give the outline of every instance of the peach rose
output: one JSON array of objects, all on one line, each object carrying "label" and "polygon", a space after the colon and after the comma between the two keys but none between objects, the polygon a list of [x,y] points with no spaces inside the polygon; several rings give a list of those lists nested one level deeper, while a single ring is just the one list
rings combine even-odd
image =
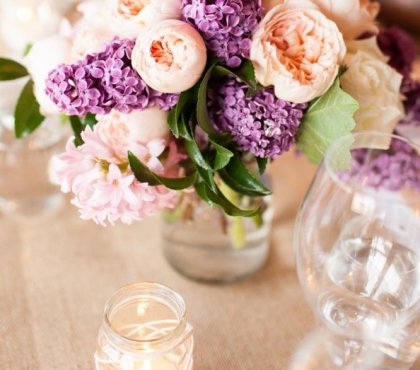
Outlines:
[{"label": "peach rose", "polygon": [[377,45],[375,37],[365,40],[353,41],[348,43],[349,50],[345,60],[348,69],[341,78],[341,83],[344,90],[359,102],[359,110],[355,113],[356,127],[355,132],[372,131],[377,131],[387,133],[392,133],[399,120],[404,117],[404,109],[400,92],[400,88],[403,77],[391,67],[387,63],[387,59],[380,50]]},{"label": "peach rose", "polygon": [[[366,32],[377,32],[378,30],[375,20],[379,12],[380,6],[379,2],[372,2],[369,0],[308,0],[314,5],[325,15],[336,23],[339,29],[344,36],[345,39],[354,39]],[[266,10],[267,11],[280,4],[286,3],[295,6],[301,1],[299,0],[263,0],[263,5]]]},{"label": "peach rose", "polygon": [[166,20],[158,23],[149,29],[149,31],[138,38],[132,54],[132,63],[133,67],[150,87],[158,91],[165,93],[178,93],[189,89],[199,80],[205,68],[207,57],[207,51],[204,41],[200,35],[193,27],[186,23],[178,20]]},{"label": "peach rose", "polygon": [[250,58],[254,66],[256,78],[263,86],[274,85],[275,94],[278,98],[297,103],[302,103],[310,101],[326,92],[333,83],[338,73],[339,67],[343,60],[346,52],[346,48],[342,35],[335,24],[321,13],[310,1],[299,0],[294,2],[290,1],[273,8],[264,18],[254,33],[250,54]]}]

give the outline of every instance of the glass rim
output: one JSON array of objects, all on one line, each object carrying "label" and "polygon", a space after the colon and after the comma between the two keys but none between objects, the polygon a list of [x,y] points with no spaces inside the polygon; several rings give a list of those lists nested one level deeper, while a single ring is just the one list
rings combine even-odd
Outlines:
[{"label": "glass rim", "polygon": [[[338,186],[349,194],[364,193],[364,189],[357,188],[348,184],[340,178],[332,163],[332,159],[333,155],[343,144],[348,143],[354,144],[358,138],[367,137],[380,138],[395,139],[402,141],[408,144],[420,154],[420,145],[406,137],[395,134],[390,134],[373,131],[367,131],[365,132],[351,133],[340,138],[334,141],[328,148],[323,159],[322,164],[325,168],[328,175]],[[377,198],[384,199],[388,199],[387,195],[378,195]],[[372,146],[372,149],[382,150],[381,148]],[[353,149],[363,149],[363,147],[359,148],[350,148]]]},{"label": "glass rim", "polygon": [[[105,305],[103,324],[107,335],[111,337],[115,342],[124,347],[134,347],[138,350],[150,351],[153,346],[161,346],[170,343],[182,335],[187,327],[186,310],[185,302],[181,295],[172,289],[162,284],[154,282],[141,282],[126,285],[117,290],[108,300]],[[178,323],[176,327],[166,334],[156,338],[144,340],[129,338],[117,332],[112,325],[111,320],[112,312],[119,307],[120,303],[125,303],[142,296],[148,298],[157,302],[163,303],[174,312],[177,317]]]}]

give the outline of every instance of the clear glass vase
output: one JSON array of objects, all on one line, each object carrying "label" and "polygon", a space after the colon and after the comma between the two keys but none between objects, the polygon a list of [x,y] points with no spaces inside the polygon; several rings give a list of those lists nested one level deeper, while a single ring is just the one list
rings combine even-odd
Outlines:
[{"label": "clear glass vase", "polygon": [[170,264],[180,273],[194,280],[217,283],[231,282],[248,276],[259,270],[266,262],[269,251],[269,237],[273,212],[271,205],[271,197],[260,198],[240,197],[240,203],[242,207],[261,207],[261,213],[251,218],[235,217],[226,216],[219,207],[212,207],[200,199],[196,193],[183,193],[180,197],[177,207],[163,216],[163,247],[165,255]]}]

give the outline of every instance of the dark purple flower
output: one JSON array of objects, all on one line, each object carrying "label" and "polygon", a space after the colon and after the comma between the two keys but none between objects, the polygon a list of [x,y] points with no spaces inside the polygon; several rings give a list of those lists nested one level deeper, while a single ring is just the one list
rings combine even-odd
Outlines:
[{"label": "dark purple flower", "polygon": [[357,149],[352,152],[353,158],[350,170],[341,174],[341,178],[346,181],[358,180],[363,181],[363,185],[375,188],[381,188],[393,191],[397,191],[406,187],[420,191],[420,156],[414,148],[406,142],[401,140],[393,139],[390,146],[390,149],[386,152],[381,153],[372,159],[372,153],[365,149]]},{"label": "dark purple flower", "polygon": [[404,103],[406,116],[398,124],[420,126],[420,81],[416,81],[406,77],[402,85],[401,91],[405,97]]},{"label": "dark purple flower", "polygon": [[144,109],[150,106],[157,106],[163,110],[169,110],[177,104],[178,94],[164,94],[151,89],[131,66],[131,56],[135,41],[127,39],[123,40],[116,38],[104,48],[102,52],[87,55],[83,60],[71,65],[62,64],[49,73],[46,85],[46,93],[60,110],[70,115],[76,115],[83,116],[88,113],[99,114],[106,114],[115,109],[123,113],[128,113],[134,109]]},{"label": "dark purple flower", "polygon": [[389,64],[400,73],[404,76],[409,76],[412,70],[412,67],[416,57],[416,46],[414,41],[408,33],[396,26],[393,26],[389,28],[382,28],[378,36],[378,45],[384,54],[390,57]]},{"label": "dark purple flower", "polygon": [[203,37],[209,50],[216,56],[222,58],[227,66],[234,68],[239,66],[244,58],[249,58],[252,33],[256,28],[262,17],[263,9],[261,4],[261,0],[183,0],[183,19],[194,26],[200,33]]},{"label": "dark purple flower", "polygon": [[306,108],[308,104],[295,104],[276,98],[272,88],[261,90],[251,97],[246,97],[247,85],[230,76],[219,81],[211,81],[208,96],[208,103],[209,113],[215,127],[220,131],[230,133],[238,147],[242,151],[248,151],[257,157],[274,159],[289,149],[294,142]]}]

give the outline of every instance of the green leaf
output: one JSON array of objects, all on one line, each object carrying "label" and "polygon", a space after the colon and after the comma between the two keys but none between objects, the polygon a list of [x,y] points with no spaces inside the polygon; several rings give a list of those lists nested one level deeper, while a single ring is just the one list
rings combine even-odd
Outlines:
[{"label": "green leaf", "polygon": [[186,148],[190,158],[193,162],[202,168],[208,170],[212,171],[213,169],[203,156],[203,155],[197,144],[194,140],[190,141],[185,141],[184,144]]},{"label": "green leaf", "polygon": [[0,81],[4,81],[13,80],[24,77],[29,75],[29,73],[25,67],[19,63],[10,59],[0,58]]},{"label": "green leaf", "polygon": [[81,120],[81,121],[84,126],[88,126],[92,128],[96,125],[97,121],[96,117],[95,115],[91,113],[87,113]]},{"label": "green leaf", "polygon": [[256,158],[260,175],[264,174],[268,163],[268,159],[266,158],[258,158],[260,157]]},{"label": "green leaf", "polygon": [[182,190],[192,186],[196,182],[197,174],[195,173],[183,178],[168,178],[159,176],[155,174],[136,157],[133,153],[129,152],[128,154],[129,162],[130,166],[136,177],[140,182],[147,182],[152,186],[163,185],[173,190]]},{"label": "green leaf", "polygon": [[252,196],[263,196],[271,194],[271,191],[251,174],[246,168],[240,159],[238,155],[235,155],[231,160],[227,166],[219,172],[222,179],[226,184],[234,190],[242,194]]},{"label": "green leaf", "polygon": [[260,211],[260,208],[255,209],[251,210],[244,210],[240,209],[229,201],[218,189],[214,193],[204,182],[200,182],[194,185],[198,195],[210,205],[215,204],[222,208],[225,213],[230,216],[237,217],[252,217]]},{"label": "green leaf", "polygon": [[225,136],[225,135],[219,133],[213,126],[210,119],[207,107],[207,96],[208,84],[213,71],[215,67],[219,60],[213,60],[210,64],[199,86],[197,104],[197,120],[198,124],[202,130],[208,134],[212,138],[219,138]]},{"label": "green leaf", "polygon": [[84,128],[84,126],[78,116],[70,116],[69,118],[73,133],[74,133],[75,137],[75,138],[74,142],[76,147],[81,146],[84,142],[81,136],[81,134]]},{"label": "green leaf", "polygon": [[239,69],[232,70],[227,68],[223,66],[214,66],[214,70],[218,75],[223,76],[230,75],[240,80],[244,83],[248,85],[251,90],[255,92],[258,88],[258,84],[255,77],[255,74],[252,62],[246,60]]},{"label": "green leaf", "polygon": [[193,136],[188,122],[191,114],[191,109],[194,105],[194,93],[193,88],[182,93],[181,94],[178,103],[175,108],[170,111],[167,122],[173,134],[177,138],[182,137],[188,140],[192,140]]},{"label": "green leaf", "polygon": [[174,107],[169,113],[167,120],[168,125],[173,135],[177,138],[179,138],[180,134],[179,136],[178,122],[176,118],[176,111]]},{"label": "green leaf", "polygon": [[40,107],[34,95],[33,90],[33,81],[29,80],[23,89],[16,106],[14,115],[15,121],[15,135],[17,138],[21,138],[33,132],[37,128],[38,128],[45,118],[40,112]]},{"label": "green leaf", "polygon": [[[350,133],[356,125],[355,121],[353,117],[359,106],[356,100],[346,93],[341,89],[338,77],[332,87],[322,96],[311,103],[309,108],[304,117],[297,139],[297,146],[310,160],[316,164],[320,163],[327,149],[333,141]],[[349,157],[343,150],[342,162],[341,166],[345,167]],[[347,151],[351,149],[348,146]]]},{"label": "green leaf", "polygon": [[23,52],[23,56],[26,57],[29,53],[31,50],[33,46],[33,44],[31,43],[27,43],[25,47]]},{"label": "green leaf", "polygon": [[197,172],[199,173],[200,177],[214,193],[215,192],[217,191],[217,187],[214,178],[214,172],[211,170],[204,169],[199,166],[197,166]]},{"label": "green leaf", "polygon": [[218,171],[227,166],[230,160],[233,156],[233,152],[222,146],[213,141],[210,140],[213,146],[216,151],[216,156],[214,162],[214,167],[213,165],[214,170]]}]

